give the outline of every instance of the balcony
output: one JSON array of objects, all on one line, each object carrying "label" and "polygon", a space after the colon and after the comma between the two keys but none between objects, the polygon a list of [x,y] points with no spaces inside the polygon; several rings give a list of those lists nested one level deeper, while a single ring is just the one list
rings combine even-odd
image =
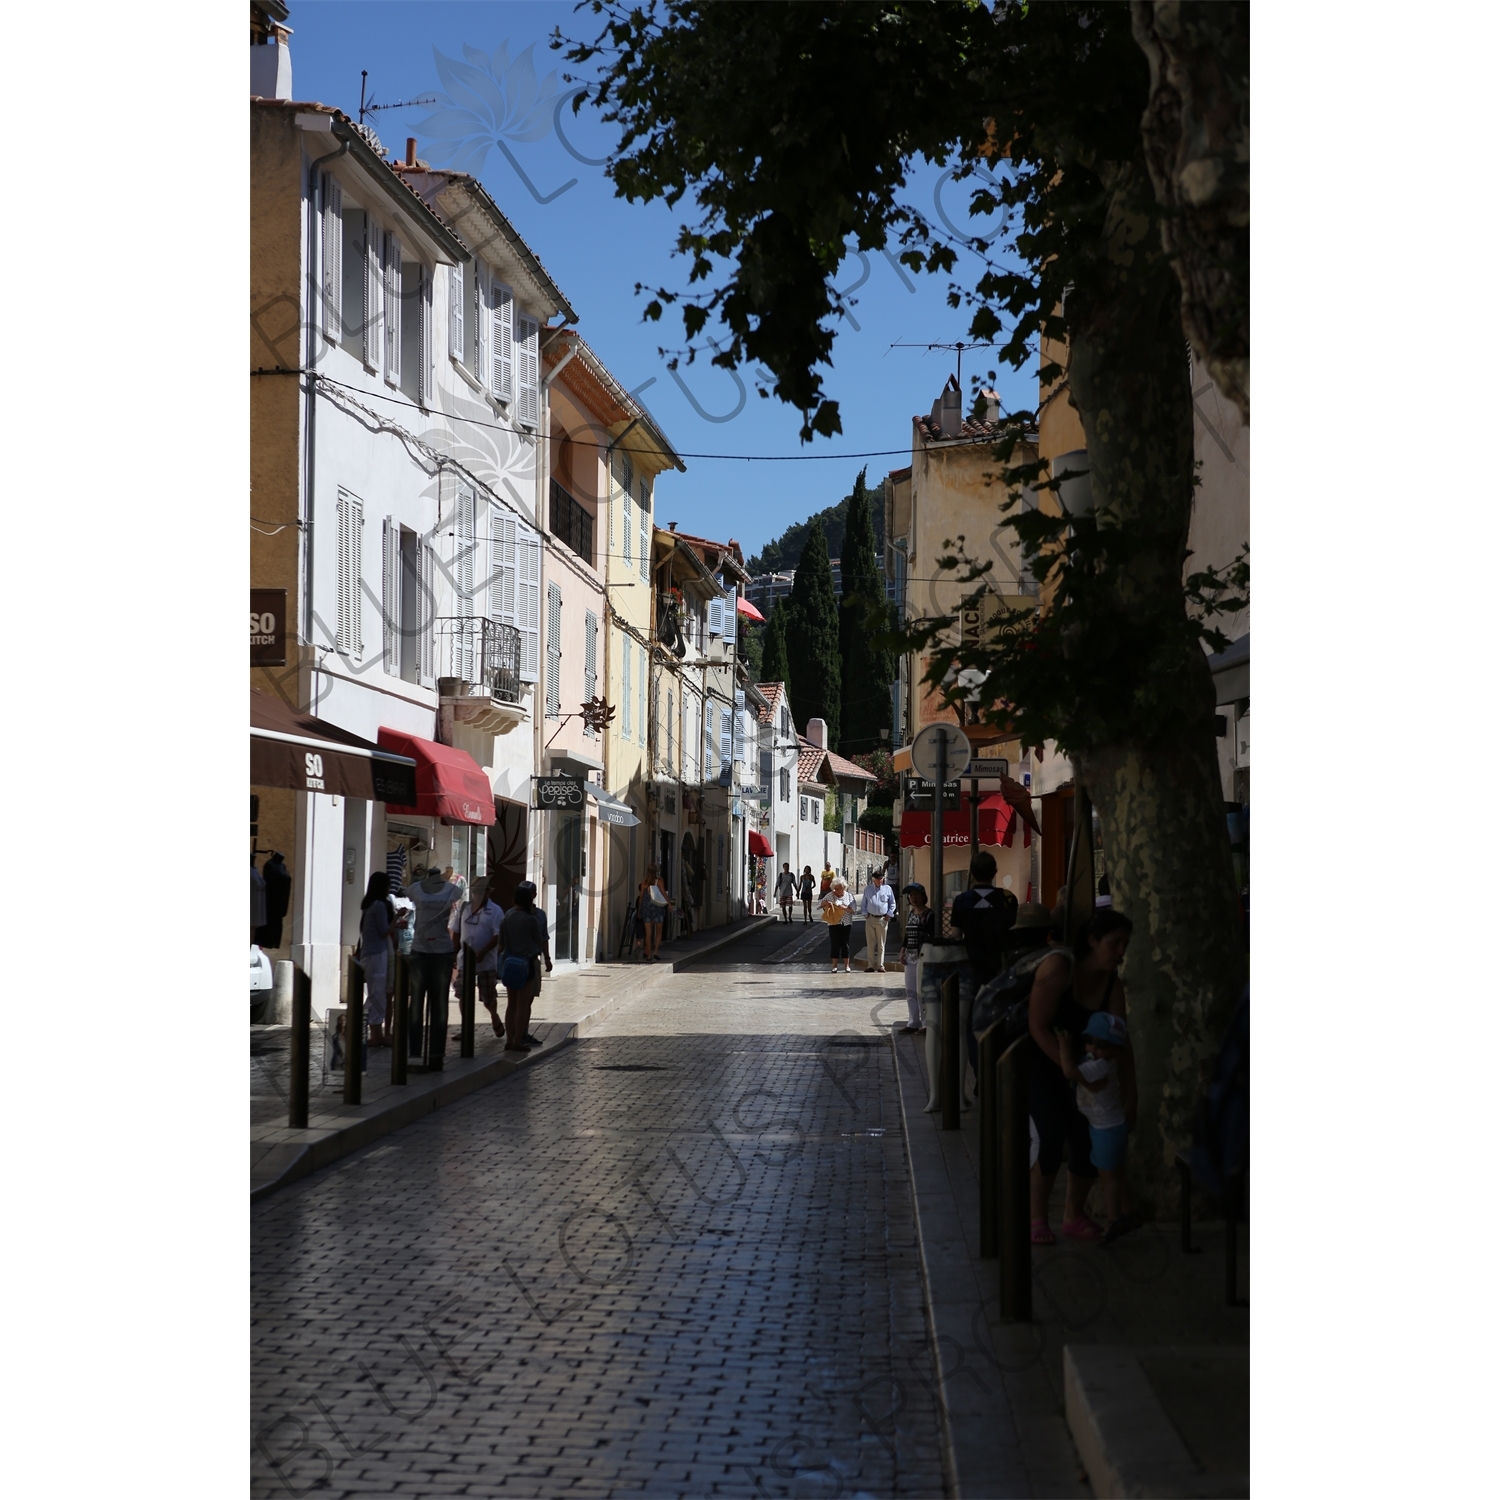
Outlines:
[{"label": "balcony", "polygon": [[520,632],[514,626],[482,617],[438,617],[434,622],[435,664],[444,714],[450,714],[453,721],[486,733],[505,734],[529,717],[522,700]]},{"label": "balcony", "polygon": [[591,568],[595,566],[594,541],[594,520],[590,513],[554,479],[551,483],[549,528],[551,533],[583,559]]}]

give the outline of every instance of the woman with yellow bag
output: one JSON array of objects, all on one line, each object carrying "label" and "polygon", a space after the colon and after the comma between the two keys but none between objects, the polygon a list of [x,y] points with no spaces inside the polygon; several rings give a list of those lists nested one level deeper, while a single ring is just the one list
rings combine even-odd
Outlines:
[{"label": "woman with yellow bag", "polygon": [[842,956],[845,974],[850,972],[850,942],[854,901],[841,877],[835,877],[828,892],[822,896],[821,907],[824,922],[829,926],[831,945],[831,972],[838,973],[838,962]]}]

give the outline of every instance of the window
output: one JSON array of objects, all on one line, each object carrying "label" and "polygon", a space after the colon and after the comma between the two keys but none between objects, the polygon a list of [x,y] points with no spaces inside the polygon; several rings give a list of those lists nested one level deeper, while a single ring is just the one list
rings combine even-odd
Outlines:
[{"label": "window", "polygon": [[722,582],[728,594],[724,602],[723,627],[723,639],[726,645],[734,645],[737,635],[737,587],[726,579]]},{"label": "window", "polygon": [[521,635],[521,681],[535,683],[539,676],[539,626],[541,558],[542,546],[540,537],[527,523],[517,520],[515,524],[517,549],[517,627]]},{"label": "window", "polygon": [[362,641],[360,628],[361,582],[362,502],[340,489],[337,504],[338,534],[338,579],[336,645],[338,652],[360,661],[362,657]]},{"label": "window", "polygon": [[393,386],[400,385],[402,352],[401,333],[402,252],[399,240],[394,233],[387,232],[383,238],[382,284],[383,354],[384,377],[387,384]]},{"label": "window", "polygon": [[[587,702],[596,696],[597,670],[597,642],[599,621],[597,616],[590,610],[585,616],[584,666],[583,671],[583,700]],[[596,737],[596,731],[585,723],[585,734],[591,738]]]},{"label": "window", "polygon": [[510,402],[514,397],[513,301],[510,289],[496,281],[491,284],[490,299],[491,325],[490,348],[491,364],[489,386],[491,392],[499,401]]},{"label": "window", "polygon": [[650,707],[652,736],[651,741],[655,748],[654,761],[658,768],[670,765],[662,759],[663,738],[661,732],[660,707],[660,694],[661,686],[660,677],[651,681],[650,690]]},{"label": "window", "polygon": [[590,513],[554,479],[550,484],[550,531],[592,567],[594,563],[594,520]]},{"label": "window", "polygon": [[622,703],[621,716],[623,737],[629,741],[632,735],[632,650],[634,643],[630,636],[624,635],[622,639]]},{"label": "window", "polygon": [[734,756],[733,737],[733,716],[729,707],[721,705],[720,716],[720,757],[721,773],[727,781],[732,775],[731,768]]},{"label": "window", "polygon": [[781,732],[784,738],[790,741],[792,734],[791,719],[789,709],[786,705],[783,705],[781,712]]},{"label": "window", "polygon": [[492,510],[490,524],[489,616],[495,620],[513,626],[517,625],[517,546],[516,517],[505,510]]},{"label": "window", "polygon": [[717,854],[716,864],[717,868],[716,889],[718,894],[723,895],[725,891],[725,836],[721,833],[716,836]]},{"label": "window", "polygon": [[427,619],[427,611],[419,606],[423,597],[421,589],[421,558],[416,534],[405,528],[398,528],[393,524],[398,574],[399,674],[403,681],[415,683],[419,680],[422,626]]},{"label": "window", "polygon": [[401,357],[400,389],[424,409],[430,404],[432,393],[432,274],[418,263],[404,259],[401,269],[400,298],[400,331]]},{"label": "window", "polygon": [[722,598],[715,598],[709,601],[708,610],[708,636],[722,635],[724,626],[724,611]]},{"label": "window", "polygon": [[464,302],[468,327],[464,358],[470,372],[483,388],[487,383],[487,352],[490,341],[487,293],[478,259],[471,259],[464,271]]},{"label": "window", "polygon": [[809,799],[805,796],[799,797],[799,821],[805,822],[808,821],[808,805]]},{"label": "window", "polygon": [[401,669],[400,653],[401,587],[400,528],[392,517],[386,517],[383,523],[382,544],[382,646],[383,666],[386,674],[399,676]]},{"label": "window", "polygon": [[326,172],[320,174],[320,203],[321,259],[320,276],[321,324],[324,336],[330,343],[337,343],[341,334],[343,224],[342,187],[336,178]]},{"label": "window", "polygon": [[791,802],[791,791],[790,768],[782,767],[779,772],[780,788],[780,799],[784,802]]},{"label": "window", "polygon": [[361,354],[362,362],[371,373],[378,373],[383,363],[383,328],[382,309],[384,298],[383,264],[384,260],[384,232],[367,216],[362,259],[363,313]]},{"label": "window", "polygon": [[642,744],[646,744],[647,734],[647,701],[648,655],[643,648],[639,654],[638,676],[639,686],[640,735]]},{"label": "window", "polygon": [[461,264],[449,267],[448,284],[448,352],[451,359],[462,364],[465,350],[464,342],[465,268]]},{"label": "window", "polygon": [[639,569],[641,580],[649,582],[651,496],[648,481],[642,477],[640,484],[639,526],[640,530]]},{"label": "window", "polygon": [[548,584],[547,660],[546,683],[546,717],[553,718],[560,716],[561,617],[562,603],[560,590],[556,584]]},{"label": "window", "polygon": [[435,598],[436,551],[431,538],[420,540],[418,552],[419,589],[421,614],[418,637],[418,669],[420,680],[424,685],[431,685],[434,679],[434,635],[433,622]]},{"label": "window", "polygon": [[670,688],[667,693],[666,735],[667,755],[666,767],[670,774],[675,768],[675,741],[674,694]]},{"label": "window", "polygon": [[367,223],[364,211],[352,204],[344,204],[342,211],[342,230],[339,263],[341,286],[339,313],[342,344],[350,352],[359,356],[363,353],[368,312],[366,305],[365,239]]},{"label": "window", "polygon": [[539,426],[540,391],[539,386],[539,325],[535,318],[517,313],[514,327],[516,374],[518,382],[517,418],[522,424],[534,429]]},{"label": "window", "polygon": [[712,780],[714,775],[713,758],[714,724],[715,712],[713,703],[706,699],[703,706],[703,747],[702,764],[703,778],[705,782]]}]

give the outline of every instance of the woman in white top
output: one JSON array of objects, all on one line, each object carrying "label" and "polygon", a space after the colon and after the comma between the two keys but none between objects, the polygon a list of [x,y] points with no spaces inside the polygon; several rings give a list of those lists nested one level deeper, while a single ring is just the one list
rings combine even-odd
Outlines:
[{"label": "woman in white top", "polygon": [[829,926],[831,946],[831,972],[837,973],[839,958],[843,958],[844,972],[850,973],[850,940],[854,902],[842,878],[834,878],[830,890],[821,898],[821,908],[824,920]]}]

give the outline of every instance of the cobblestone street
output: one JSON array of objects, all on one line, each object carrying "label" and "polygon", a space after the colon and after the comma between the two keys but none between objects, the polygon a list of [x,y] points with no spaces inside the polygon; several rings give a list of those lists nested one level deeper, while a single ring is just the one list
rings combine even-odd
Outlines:
[{"label": "cobblestone street", "polygon": [[682,975],[663,972],[591,1035],[531,1068],[291,1187],[252,1210],[252,1494],[941,1496],[944,1484],[906,1150],[887,1023],[904,1007],[900,976],[828,975],[822,928],[773,926]]}]

